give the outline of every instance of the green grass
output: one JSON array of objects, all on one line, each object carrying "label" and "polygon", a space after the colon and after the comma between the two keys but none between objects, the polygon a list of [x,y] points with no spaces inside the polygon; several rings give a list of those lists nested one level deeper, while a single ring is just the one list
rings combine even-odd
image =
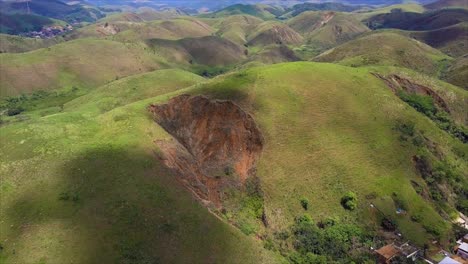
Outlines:
[{"label": "green grass", "polygon": [[356,67],[373,65],[386,66],[395,66],[407,68],[431,75],[439,76],[453,59],[439,51],[423,43],[395,33],[383,31],[365,35],[359,38],[352,40],[319,55],[313,60],[324,62],[334,62],[344,65]]},{"label": "green grass", "polygon": [[[369,29],[352,15],[347,13],[336,13],[330,14],[330,12],[322,12],[308,11],[310,12],[305,12],[287,21],[287,24],[295,30],[304,36],[308,44],[324,50],[353,39],[359,35],[369,31]],[[326,18],[331,15],[331,18]],[[322,21],[328,21],[325,23]]]},{"label": "green grass", "polygon": [[382,8],[368,10],[364,11],[360,10],[354,12],[357,19],[361,20],[362,21],[367,19],[373,16],[381,14],[389,13],[394,9],[400,9],[405,12],[423,13],[426,9],[424,7],[416,3],[407,3],[403,4],[400,4],[387,6]]},{"label": "green grass", "polygon": [[[265,250],[258,241],[216,218],[194,200],[154,154],[160,152],[153,140],[165,140],[171,137],[151,119],[146,109],[150,103],[161,103],[180,93],[204,94],[213,98],[233,100],[253,115],[265,138],[265,147],[257,167],[263,196],[240,197],[240,209],[231,213],[234,222],[246,233],[257,232],[268,237],[291,226],[295,217],[304,213],[299,199],[308,199],[308,212],[317,223],[331,216],[373,232],[379,224],[369,204],[374,201],[396,221],[405,238],[420,244],[434,238],[424,228],[437,226],[443,232],[440,236],[443,244],[450,228],[430,203],[417,194],[410,181],[423,181],[413,167],[412,159],[418,149],[401,141],[395,125],[403,121],[410,121],[440,148],[447,161],[457,165],[457,171],[467,171],[466,160],[461,160],[455,153],[468,153],[467,147],[442,131],[431,121],[396,97],[382,81],[372,76],[367,69],[321,63],[299,62],[248,69],[218,77],[202,83],[203,79],[180,71],[162,71],[126,78],[94,90],[91,94],[65,104],[63,112],[0,126],[2,140],[0,175],[1,202],[0,242],[5,248],[0,255],[8,262],[27,263],[43,262],[52,263],[71,261],[78,263],[186,263],[188,259],[193,263],[273,263],[282,259],[276,253]],[[349,190],[357,194],[359,206],[353,211],[345,210],[339,201]],[[409,215],[399,216],[395,214],[393,192],[406,204]],[[265,230],[258,218],[261,205],[269,224]],[[417,213],[423,216],[421,222],[410,221],[410,214]],[[142,96],[133,95],[134,86]],[[108,108],[100,109],[106,102],[111,102]],[[199,83],[188,88],[178,89],[194,83]],[[366,199],[371,192],[375,198]]]},{"label": "green grass", "polygon": [[122,77],[154,70],[163,67],[163,60],[141,45],[137,44],[125,44],[118,42],[106,40],[82,39],[63,43],[26,53],[10,54],[0,54],[0,67],[2,74],[2,81],[0,85],[0,97],[3,97],[28,93],[38,90],[51,90],[76,86],[82,88],[95,87]]},{"label": "green grass", "polygon": [[[0,128],[2,143],[0,150],[2,156],[0,173],[1,205],[0,242],[4,248],[0,254],[2,261],[15,263],[59,263],[64,262],[87,263],[185,263],[189,258],[192,263],[220,262],[225,263],[276,263],[280,258],[264,250],[253,238],[244,236],[240,231],[220,221],[199,204],[176,180],[176,176],[166,169],[153,153],[158,151],[152,140],[158,138],[168,138],[167,134],[151,120],[146,111],[147,101],[124,105],[146,96],[162,95],[158,101],[168,97],[164,93],[204,80],[192,74],[176,70],[168,70],[123,79],[95,90],[87,97],[79,98],[67,104],[63,112],[43,117],[33,117],[26,121],[5,125]],[[95,110],[102,106],[104,97],[120,103],[105,112]],[[135,86],[141,94],[133,96]]]}]

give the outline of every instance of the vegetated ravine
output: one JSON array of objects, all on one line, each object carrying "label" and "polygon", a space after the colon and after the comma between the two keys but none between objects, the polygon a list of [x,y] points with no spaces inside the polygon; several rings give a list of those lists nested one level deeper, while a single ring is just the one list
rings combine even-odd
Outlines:
[{"label": "vegetated ravine", "polygon": [[220,208],[224,189],[229,188],[241,188],[249,177],[255,176],[256,170],[256,163],[261,153],[264,143],[263,137],[252,116],[231,101],[213,100],[203,96],[180,95],[170,100],[167,104],[157,105],[150,105],[149,110],[157,123],[173,136],[173,141],[157,141],[156,143],[162,151],[164,162],[167,166],[175,171],[184,185],[188,188],[206,205]]}]

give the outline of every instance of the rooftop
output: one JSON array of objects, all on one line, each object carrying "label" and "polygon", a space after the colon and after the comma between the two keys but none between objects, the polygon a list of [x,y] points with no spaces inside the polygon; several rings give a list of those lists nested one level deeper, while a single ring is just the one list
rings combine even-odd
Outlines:
[{"label": "rooftop", "polygon": [[468,243],[462,243],[458,248],[459,251],[460,249],[466,252],[468,252]]},{"label": "rooftop", "polygon": [[399,250],[392,244],[381,247],[380,249],[376,250],[376,254],[377,253],[382,256],[386,259],[390,259],[399,253]]},{"label": "rooftop", "polygon": [[439,264],[463,264],[449,257],[445,257],[443,260],[438,263]]}]

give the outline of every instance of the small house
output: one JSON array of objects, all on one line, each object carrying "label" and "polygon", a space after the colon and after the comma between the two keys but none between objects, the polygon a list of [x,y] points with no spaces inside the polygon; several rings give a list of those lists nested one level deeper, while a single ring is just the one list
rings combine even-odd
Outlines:
[{"label": "small house", "polygon": [[460,244],[456,250],[457,255],[466,260],[468,260],[468,243],[464,242]]},{"label": "small house", "polygon": [[393,244],[389,244],[389,245],[384,246],[379,249],[375,251],[378,257],[378,262],[382,264],[390,264],[392,259],[399,254],[399,251]]},{"label": "small house", "polygon": [[445,257],[443,260],[438,263],[439,264],[462,264],[462,263],[454,259],[449,257]]}]

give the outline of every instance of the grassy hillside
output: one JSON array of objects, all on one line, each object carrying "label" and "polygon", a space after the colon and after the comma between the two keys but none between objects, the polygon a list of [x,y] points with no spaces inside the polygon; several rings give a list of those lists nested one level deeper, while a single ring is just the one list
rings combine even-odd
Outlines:
[{"label": "grassy hillside", "polygon": [[63,40],[59,38],[47,39],[41,39],[31,38],[16,36],[5,34],[0,34],[0,53],[18,53],[25,52],[47,47],[62,42]]},{"label": "grassy hillside", "polygon": [[303,13],[303,12],[312,11],[333,11],[346,12],[350,12],[361,9],[362,7],[363,6],[355,5],[346,5],[341,3],[333,2],[326,2],[324,3],[306,3],[294,5],[288,12],[280,17],[281,19],[285,19],[297,16]]},{"label": "grassy hillside", "polygon": [[371,28],[375,29],[382,28],[395,28],[407,30],[432,30],[446,27],[468,21],[468,10],[464,9],[443,9],[435,11],[422,13],[396,11],[386,14],[377,15],[365,20],[366,24]]},{"label": "grassy hillside", "polygon": [[50,90],[75,86],[79,88],[90,88],[127,76],[154,70],[161,67],[161,60],[142,46],[135,44],[127,44],[106,40],[82,39],[63,43],[47,48],[19,54],[0,54],[0,70],[2,77],[0,84],[0,97],[15,95],[32,92],[38,90]]},{"label": "grassy hillside", "polygon": [[167,61],[175,65],[179,65],[183,67],[196,68],[198,66],[223,67],[235,64],[246,58],[246,53],[245,48],[227,40],[214,36],[206,36],[208,37],[194,38],[187,38],[176,40],[151,39],[146,41],[146,43],[156,54],[166,58]]},{"label": "grassy hillside", "polygon": [[426,31],[413,31],[408,34],[412,37],[419,40],[433,47],[438,49],[447,54],[453,57],[458,57],[463,55],[467,53],[468,33],[468,22],[464,22],[451,26],[439,29]]},{"label": "grassy hillside", "polygon": [[178,19],[164,20],[149,22],[126,22],[124,21],[111,23],[107,22],[94,24],[87,26],[76,31],[67,36],[69,39],[73,39],[89,37],[106,38],[126,42],[133,42],[140,41],[152,38],[169,39],[179,39],[189,37],[199,37],[211,35],[214,31],[210,26],[197,19],[187,17]]},{"label": "grassy hillside", "polygon": [[[395,96],[387,86],[366,69],[321,63],[299,62],[256,68],[226,75],[185,89],[180,88],[203,79],[180,71],[155,72],[118,81],[97,89],[92,94],[65,104],[61,113],[8,124],[0,127],[0,131],[5,139],[0,149],[3,158],[0,172],[3,204],[0,240],[4,249],[0,254],[2,260],[21,263],[38,262],[55,263],[65,258],[80,263],[116,262],[131,263],[137,262],[190,263],[274,263],[281,259],[274,251],[281,252],[288,258],[297,259],[301,254],[291,254],[296,250],[306,253],[308,249],[293,241],[303,241],[292,228],[296,217],[305,213],[301,200],[308,200],[307,210],[316,223],[332,219],[336,227],[324,228],[325,235],[353,233],[358,236],[353,248],[339,247],[332,253],[326,248],[323,253],[325,264],[346,256],[359,263],[373,259],[372,254],[354,255],[356,249],[366,251],[374,242],[368,237],[381,234],[381,215],[369,205],[374,204],[392,220],[404,237],[420,245],[432,239],[439,239],[444,245],[451,226],[435,211],[440,205],[422,194],[414,185],[425,191],[429,188],[414,166],[414,155],[425,155],[437,161],[435,155],[452,166],[452,173],[466,180],[466,146],[440,129],[430,120]],[[178,176],[169,171],[155,155],[162,152],[155,141],[169,142],[171,136],[150,119],[147,108],[150,103],[161,104],[177,94],[205,94],[212,98],[232,100],[252,114],[264,136],[265,146],[257,167],[262,194],[260,218],[252,208],[252,199],[229,205],[215,217],[190,197],[189,191],[182,188],[176,180]],[[348,191],[356,193],[359,201],[354,211],[345,210],[339,202]],[[413,144],[401,125],[413,127],[414,136],[425,135],[420,145]],[[134,88],[151,98],[125,105],[143,97],[133,97]],[[403,206],[407,214],[396,215],[395,210]],[[239,227],[247,236],[225,223],[225,221]],[[450,180],[447,173],[440,181]],[[261,247],[258,239],[262,239],[265,249]]]},{"label": "grassy hillside", "polygon": [[450,62],[451,58],[439,51],[423,43],[395,33],[383,32],[367,35],[343,44],[331,50],[325,52],[315,58],[316,61],[327,62],[336,62],[344,65],[355,66],[353,67],[372,65],[381,65],[398,66],[408,68],[428,74],[439,74],[444,68]]},{"label": "grassy hillside", "polygon": [[258,18],[252,16],[246,15],[233,15],[219,20],[218,22],[213,24],[213,25],[217,30],[216,34],[221,37],[229,40],[235,43],[242,45],[248,42],[249,36],[254,33],[257,27],[264,21]]},{"label": "grassy hillside", "polygon": [[280,15],[284,12],[284,8],[274,6],[258,4],[256,5],[252,5],[237,4],[230,6],[215,12],[204,15],[201,15],[201,17],[209,18],[213,18],[224,17],[234,15],[249,15],[257,17],[266,20],[274,19],[276,17]]},{"label": "grassy hillside", "polygon": [[269,21],[263,23],[256,27],[255,31],[249,38],[248,45],[254,45],[264,46],[273,44],[298,45],[302,43],[303,37],[298,33],[288,26],[282,23],[278,22]]},{"label": "grassy hillside", "polygon": [[26,14],[12,14],[0,13],[0,33],[16,35],[22,33],[33,31],[40,31],[44,26],[48,26],[56,24],[55,20],[45,17],[36,15]]},{"label": "grassy hillside", "polygon": [[21,13],[25,14],[30,13],[42,16],[64,20],[71,23],[74,22],[92,22],[104,17],[102,13],[96,9],[81,5],[82,4],[74,5],[70,5],[58,0],[32,0],[27,3],[23,1],[4,1],[0,3],[0,8],[3,12],[12,13]]},{"label": "grassy hillside", "polygon": [[29,121],[0,126],[0,132],[4,140],[0,147],[2,155],[0,174],[2,199],[0,242],[2,246],[0,257],[1,263],[59,263],[63,262],[86,263],[186,263],[188,259],[192,263],[278,263],[278,257],[262,248],[258,242],[216,218],[194,200],[177,182],[173,173],[166,169],[154,155],[155,147],[153,140],[157,138],[166,138],[167,134],[148,117],[146,111],[147,103],[143,102],[128,106],[103,109],[104,98],[111,107],[111,100],[125,104],[137,98],[127,100],[119,96],[132,96],[135,88],[144,95],[156,96],[196,83],[201,78],[179,71],[164,71],[150,74],[119,81],[95,90],[95,95],[66,105],[64,112],[35,119],[33,114]]},{"label": "grassy hillside", "polygon": [[433,9],[452,8],[468,8],[468,4],[466,1],[462,0],[439,0],[428,4],[424,6],[427,9]]},{"label": "grassy hillside", "polygon": [[444,76],[444,80],[445,79],[449,82],[455,85],[457,85],[463,88],[468,89],[468,55],[465,55],[461,57],[456,59],[450,66]]},{"label": "grassy hillside", "polygon": [[423,6],[416,3],[407,3],[403,4],[399,4],[387,6],[380,8],[364,10],[359,10],[355,11],[355,14],[356,18],[362,21],[379,14],[387,14],[392,12],[392,10],[399,10],[403,12],[423,13],[426,10]]},{"label": "grassy hillside", "polygon": [[321,48],[329,48],[350,40],[363,33],[370,31],[367,27],[351,15],[342,13],[330,12],[305,12],[300,15],[291,19],[287,22],[289,26],[304,36],[310,45],[312,44]]}]

